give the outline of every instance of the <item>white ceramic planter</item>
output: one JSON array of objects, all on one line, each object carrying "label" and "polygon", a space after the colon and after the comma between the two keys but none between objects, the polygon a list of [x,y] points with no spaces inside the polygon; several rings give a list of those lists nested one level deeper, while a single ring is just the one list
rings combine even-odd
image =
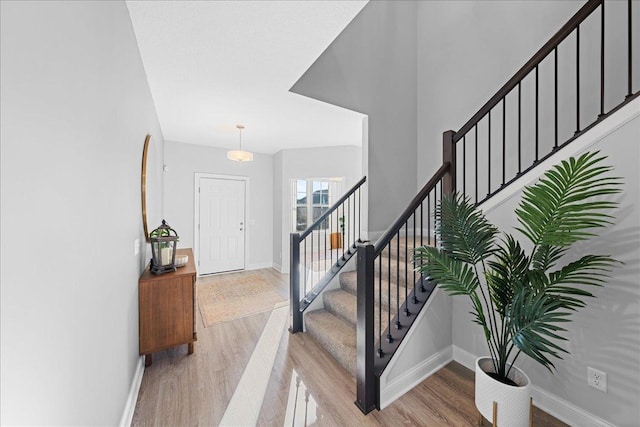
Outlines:
[{"label": "white ceramic planter", "polygon": [[497,402],[497,427],[528,427],[530,411],[530,381],[526,374],[516,367],[512,368],[508,377],[519,386],[513,386],[502,383],[494,379],[487,374],[495,372],[491,358],[485,357],[476,359],[475,392],[475,405],[484,418],[493,421],[493,401]]}]

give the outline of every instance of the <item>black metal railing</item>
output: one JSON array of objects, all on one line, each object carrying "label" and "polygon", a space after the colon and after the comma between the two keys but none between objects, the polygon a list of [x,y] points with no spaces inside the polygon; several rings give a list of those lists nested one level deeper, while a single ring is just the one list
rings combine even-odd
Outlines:
[{"label": "black metal railing", "polygon": [[434,289],[435,284],[415,271],[412,264],[413,248],[425,245],[437,245],[433,209],[443,195],[455,190],[455,145],[452,140],[453,131],[444,132],[443,145],[443,164],[393,224],[374,244],[365,243],[358,246],[357,268],[358,273],[357,294],[357,397],[356,404],[366,414],[375,407],[379,408],[379,391],[376,385],[379,377]]},{"label": "black metal railing", "polygon": [[347,262],[356,252],[357,244],[361,242],[361,201],[361,189],[367,178],[363,177],[302,233],[290,233],[290,288],[291,320],[290,331],[294,333],[303,331],[303,313],[306,309]]},{"label": "black metal railing", "polygon": [[[589,0],[514,76],[455,133],[452,140],[458,145],[460,190],[479,205],[591,128],[638,95],[638,82],[633,82],[633,40],[632,1],[623,2],[598,0]],[[619,26],[625,26],[626,37],[619,41],[627,46],[618,46],[616,37],[611,36],[611,42],[607,44],[608,27],[620,31]],[[626,68],[624,79],[613,72]],[[581,37],[592,43],[581,43]]]},{"label": "black metal railing", "polygon": [[[375,244],[365,243],[358,247],[357,328],[357,406],[365,413],[380,407],[379,378],[435,286],[429,278],[418,277],[411,266],[408,246],[437,245],[433,211],[443,194],[459,190],[479,204],[489,199],[547,158],[639,96],[638,83],[633,81],[633,34],[632,1],[612,1],[590,0],[457,132],[445,131],[443,141],[443,164],[398,219]],[[606,28],[626,26],[626,37],[607,46]],[[598,31],[599,45],[580,43],[581,27],[585,38]],[[622,67],[626,67],[625,79],[604,77]],[[587,80],[585,70],[598,70],[598,83]],[[595,57],[599,64],[591,67],[587,60]],[[600,11],[599,19],[588,19],[596,10]],[[594,55],[591,49],[595,46],[600,53]],[[594,105],[592,93],[599,93]]]}]

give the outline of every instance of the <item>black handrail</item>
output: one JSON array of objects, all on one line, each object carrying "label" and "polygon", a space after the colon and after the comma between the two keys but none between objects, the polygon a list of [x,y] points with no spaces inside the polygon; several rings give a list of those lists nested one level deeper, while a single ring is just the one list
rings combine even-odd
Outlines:
[{"label": "black handrail", "polygon": [[568,36],[597,8],[605,1],[603,0],[590,0],[576,13],[572,17],[547,43],[535,53],[531,59],[521,67],[507,83],[469,119],[456,133],[454,137],[454,142],[458,141],[465,135],[483,118],[507,95],[531,72],[550,54]]},{"label": "black handrail", "polygon": [[421,190],[412,200],[407,207],[396,220],[375,243],[374,255],[377,257],[395,236],[400,229],[405,225],[408,219],[412,216],[415,211],[422,203],[435,186],[447,173],[451,165],[451,162],[444,162],[429,181],[425,185]]},{"label": "black handrail", "polygon": [[300,235],[300,240],[303,240],[327,218],[331,214],[339,208],[342,204],[345,201],[359,189],[366,181],[366,176],[365,176],[359,181],[339,199],[324,213],[312,224],[303,232]]},{"label": "black handrail", "polygon": [[357,359],[356,363],[357,397],[356,404],[365,415],[374,408],[380,408],[378,384],[375,377],[380,375],[384,370],[433,291],[434,285],[412,268],[412,252],[407,248],[437,243],[431,237],[432,223],[435,227],[432,209],[442,196],[455,190],[456,160],[456,151],[452,130],[443,133],[443,164],[423,187],[394,222],[374,244],[364,243],[358,247],[357,280]]}]

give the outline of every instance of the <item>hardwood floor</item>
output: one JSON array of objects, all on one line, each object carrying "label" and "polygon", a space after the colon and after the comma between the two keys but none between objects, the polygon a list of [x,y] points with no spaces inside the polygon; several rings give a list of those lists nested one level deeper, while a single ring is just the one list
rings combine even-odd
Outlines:
[{"label": "hardwood floor", "polygon": [[[285,328],[281,333],[280,342],[258,419],[259,426],[305,425],[332,426],[353,426],[358,425],[393,426],[402,424],[418,426],[475,426],[478,415],[474,403],[474,373],[454,361],[383,410],[370,412],[366,417],[354,406],[356,381],[323,349],[308,335],[300,333],[291,336]],[[271,313],[267,312],[204,328],[201,319],[197,319],[198,338],[193,355],[187,355],[186,345],[154,355],[154,364],[145,370],[132,425],[170,425],[174,426],[193,425],[215,426],[219,424]],[[288,294],[288,277],[270,269],[251,271],[259,274],[282,295]],[[566,425],[536,408],[534,415],[534,425],[548,427]]]}]

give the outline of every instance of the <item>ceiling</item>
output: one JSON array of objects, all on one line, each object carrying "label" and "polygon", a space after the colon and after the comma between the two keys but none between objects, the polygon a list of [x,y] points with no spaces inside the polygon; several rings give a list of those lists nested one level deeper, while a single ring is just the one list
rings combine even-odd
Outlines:
[{"label": "ceiling", "polygon": [[365,1],[170,1],[158,2],[129,0],[127,4],[165,140],[236,149],[238,142],[238,131],[235,124],[245,124],[242,140],[244,149],[261,153],[274,153],[281,149],[361,144],[361,114],[292,93],[288,90],[365,5]]}]

